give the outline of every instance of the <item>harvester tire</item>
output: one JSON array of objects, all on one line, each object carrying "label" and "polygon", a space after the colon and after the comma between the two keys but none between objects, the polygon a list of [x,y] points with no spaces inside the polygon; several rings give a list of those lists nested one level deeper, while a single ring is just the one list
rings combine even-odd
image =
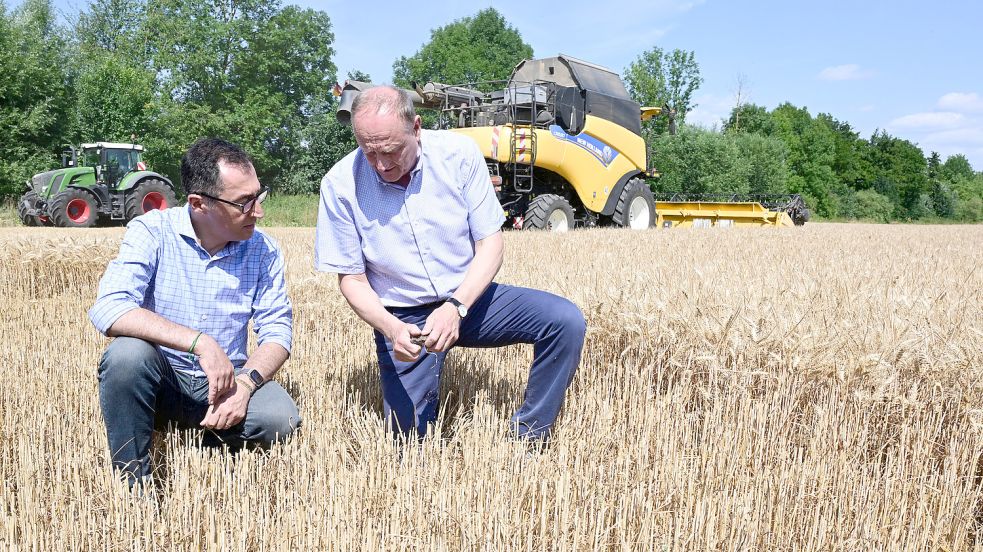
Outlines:
[{"label": "harvester tire", "polygon": [[173,188],[159,179],[148,179],[140,182],[127,192],[124,201],[125,217],[127,222],[136,217],[156,209],[166,209],[177,205],[177,200]]},{"label": "harvester tire", "polygon": [[76,188],[69,188],[58,194],[51,200],[49,209],[50,219],[55,226],[62,227],[74,227],[78,228],[91,227],[96,223],[98,216],[97,200],[92,194],[84,190]]},{"label": "harvester tire", "polygon": [[553,194],[544,194],[538,196],[531,201],[524,217],[522,226],[524,230],[531,229],[545,230],[553,232],[565,232],[573,228],[574,224],[573,210],[569,202],[561,196]]},{"label": "harvester tire", "polygon": [[39,198],[37,194],[34,191],[25,193],[18,204],[18,215],[23,224],[27,226],[42,226],[42,223],[37,216],[27,214],[27,205],[31,205],[31,208],[36,208]]},{"label": "harvester tire", "polygon": [[801,226],[810,220],[811,214],[809,209],[802,209],[793,213],[791,217],[795,226]]},{"label": "harvester tire", "polygon": [[615,225],[638,230],[642,230],[654,226],[656,222],[655,202],[651,190],[646,182],[639,178],[633,178],[628,182],[623,190],[611,219]]}]

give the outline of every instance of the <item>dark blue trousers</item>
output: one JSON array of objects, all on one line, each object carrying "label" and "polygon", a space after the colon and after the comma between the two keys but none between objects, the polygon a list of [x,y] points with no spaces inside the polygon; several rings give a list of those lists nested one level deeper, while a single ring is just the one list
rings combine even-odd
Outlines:
[{"label": "dark blue trousers", "polygon": [[[527,439],[543,439],[548,437],[562,405],[565,393],[579,364],[587,325],[579,308],[567,299],[543,291],[492,283],[469,310],[468,316],[461,321],[460,336],[454,347],[488,348],[523,343],[534,345],[534,357],[523,402],[512,418],[512,425],[517,435]],[[425,435],[429,423],[437,419],[439,383],[446,353],[422,353],[416,361],[402,362],[395,358],[392,343],[377,330],[375,336],[380,367],[385,413],[395,432],[406,434],[415,429],[420,437]],[[406,323],[414,324],[422,329],[428,316],[440,303],[417,307],[389,308],[390,312]]]}]

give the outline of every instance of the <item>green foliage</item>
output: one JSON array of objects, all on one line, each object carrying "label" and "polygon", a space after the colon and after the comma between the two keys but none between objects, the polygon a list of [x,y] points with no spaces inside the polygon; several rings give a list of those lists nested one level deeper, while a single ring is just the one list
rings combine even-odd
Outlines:
[{"label": "green foliage", "polygon": [[[641,105],[655,107],[667,106],[676,110],[676,123],[682,125],[685,121],[686,114],[696,107],[692,100],[693,95],[703,81],[694,53],[676,49],[667,55],[660,47],[654,47],[640,55],[626,69],[623,77],[627,88],[633,99]],[[648,142],[668,131],[668,116],[653,118],[643,123],[643,134]]]},{"label": "green foliage", "polygon": [[928,176],[928,164],[921,150],[909,141],[890,136],[885,131],[874,133],[870,141],[869,159],[875,175],[875,190],[891,198],[895,205],[895,214],[896,218],[914,219],[931,213],[935,210],[926,205],[925,199],[931,192]]},{"label": "green foliage", "polygon": [[4,3],[0,3],[0,100],[0,166],[0,195],[19,195],[24,189],[24,182],[35,173],[52,168],[58,164],[54,151],[59,150],[65,126],[65,115],[69,101],[67,86],[64,32],[56,23],[50,0],[28,0],[8,14]]},{"label": "green foliage", "polygon": [[[480,11],[473,17],[466,17],[431,31],[431,39],[412,57],[400,57],[393,65],[394,84],[407,89],[414,82],[422,83],[432,81],[448,84],[478,83],[485,81],[506,80],[519,62],[533,56],[532,47],[523,41],[519,32],[510,25],[500,13],[491,7]],[[487,91],[502,87],[492,85],[477,88]]]},{"label": "green foliage", "polygon": [[975,174],[967,158],[962,154],[957,154],[947,158],[945,162],[942,166],[939,172],[939,176],[943,179],[951,182],[959,178],[973,178]]},{"label": "green foliage", "polygon": [[75,101],[71,111],[71,133],[73,143],[101,140],[127,142],[141,139],[151,133],[157,109],[154,96],[154,74],[145,69],[122,60],[119,54],[98,52],[87,57],[84,64],[77,64],[78,70],[75,79]]},{"label": "green foliage", "polygon": [[879,222],[890,222],[894,209],[894,205],[889,198],[872,190],[862,190],[855,193],[853,197],[854,202],[853,215],[855,218]]},{"label": "green foliage", "polygon": [[719,133],[684,125],[676,136],[664,135],[657,137],[654,144],[656,153],[655,161],[662,174],[654,186],[657,192],[714,193],[746,193],[750,191],[749,181],[752,170],[751,162],[743,156],[735,140]]},{"label": "green foliage", "polygon": [[832,167],[835,157],[835,145],[833,131],[823,122],[810,116],[806,108],[797,108],[786,102],[774,110],[771,115],[775,125],[775,135],[784,141],[789,150],[788,163],[791,174],[789,181],[789,191],[806,195],[810,198],[810,207],[819,216],[830,217],[838,215],[838,203],[833,196],[833,189],[837,179]]},{"label": "green foliage", "polygon": [[741,106],[732,109],[731,113],[723,128],[725,132],[733,132],[754,133],[769,136],[775,134],[775,123],[770,114],[765,107],[753,104],[745,104]]},{"label": "green foliage", "polygon": [[788,186],[789,172],[787,164],[788,150],[784,142],[777,138],[755,134],[725,134],[724,137],[735,142],[740,156],[748,162],[749,167],[747,188],[750,193],[759,194],[788,194]]}]

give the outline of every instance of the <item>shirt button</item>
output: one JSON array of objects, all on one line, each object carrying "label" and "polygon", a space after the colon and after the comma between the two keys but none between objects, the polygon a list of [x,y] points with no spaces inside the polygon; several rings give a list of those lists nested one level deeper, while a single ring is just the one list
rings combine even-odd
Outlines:
[{"label": "shirt button", "polygon": [[203,314],[201,317],[202,320],[207,320],[208,316]]}]

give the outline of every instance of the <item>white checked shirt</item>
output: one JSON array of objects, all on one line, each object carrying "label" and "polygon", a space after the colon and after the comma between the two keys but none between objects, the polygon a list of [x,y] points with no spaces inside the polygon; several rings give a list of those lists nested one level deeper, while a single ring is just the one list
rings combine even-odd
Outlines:
[{"label": "white checked shirt", "polygon": [[421,305],[449,298],[461,283],[474,255],[474,243],[499,231],[505,220],[503,209],[496,197],[482,153],[472,139],[452,132],[422,130],[421,135],[421,154],[406,188],[384,182],[358,149],[339,161],[322,180],[315,244],[315,269],[342,274],[364,274],[385,306],[401,307]]},{"label": "white checked shirt", "polygon": [[[189,208],[185,206],[152,211],[129,222],[117,257],[108,266],[99,286],[98,298],[88,313],[93,324],[103,334],[126,312],[141,307],[156,313],[173,322],[205,333],[214,338],[226,353],[235,368],[241,368],[247,360],[247,327],[251,318],[260,344],[268,342],[278,343],[290,352],[292,336],[292,309],[285,287],[283,257],[276,243],[258,229],[247,241],[230,242],[213,257],[199,245],[191,222]],[[165,356],[175,370],[204,375],[195,357],[189,361],[187,352],[160,347]]]}]

